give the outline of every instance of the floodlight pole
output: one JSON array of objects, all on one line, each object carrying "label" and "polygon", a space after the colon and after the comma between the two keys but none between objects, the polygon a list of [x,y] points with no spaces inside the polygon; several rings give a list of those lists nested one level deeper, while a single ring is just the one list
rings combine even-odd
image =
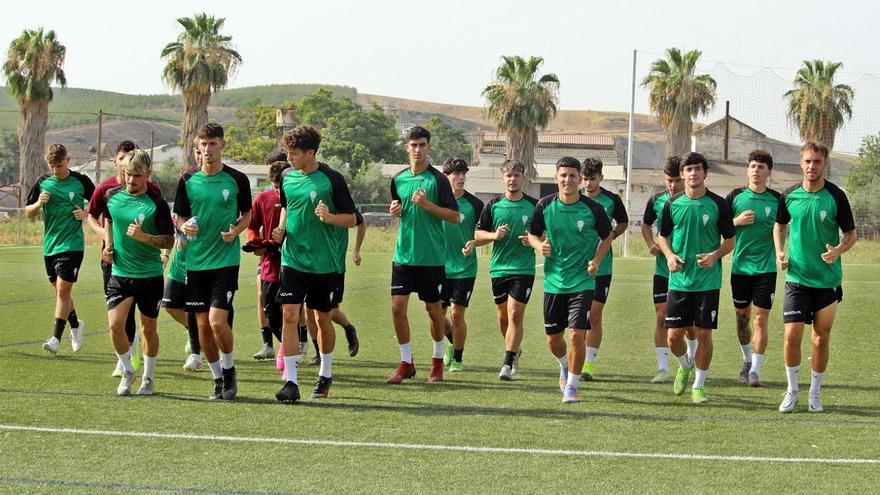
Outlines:
[{"label": "floodlight pole", "polygon": [[[629,116],[626,161],[626,178],[625,201],[625,207],[627,212],[631,212],[630,203],[630,196],[632,185],[633,147],[634,121],[634,113],[636,81],[637,50],[633,50],[632,82],[631,83],[631,104]],[[628,256],[629,232],[629,225],[628,225],[624,232],[623,254],[624,258]]]}]

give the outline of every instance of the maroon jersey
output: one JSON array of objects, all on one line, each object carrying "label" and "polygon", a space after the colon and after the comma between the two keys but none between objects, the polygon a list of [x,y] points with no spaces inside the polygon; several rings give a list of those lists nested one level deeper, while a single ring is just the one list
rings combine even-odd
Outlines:
[{"label": "maroon jersey", "polygon": [[[95,188],[94,192],[91,197],[89,202],[87,211],[89,215],[101,221],[101,225],[105,226],[105,220],[103,215],[107,202],[107,192],[112,189],[124,184],[120,184],[115,175],[100,182]],[[147,185],[147,190],[153,192],[161,196],[161,189],[154,183],[148,180]],[[104,245],[102,238],[102,250]]]},{"label": "maroon jersey", "polygon": [[282,208],[279,192],[273,188],[262,192],[254,198],[253,203],[251,221],[247,230],[248,242],[259,241],[270,244],[272,248],[266,249],[260,260],[260,274],[262,280],[276,283],[280,281],[281,255],[278,244],[272,241],[272,230],[278,227]]}]

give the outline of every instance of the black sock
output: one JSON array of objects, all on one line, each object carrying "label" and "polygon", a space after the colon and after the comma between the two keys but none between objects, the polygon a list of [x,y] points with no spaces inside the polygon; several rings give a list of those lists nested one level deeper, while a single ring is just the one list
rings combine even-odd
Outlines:
[{"label": "black sock", "polygon": [[136,332],[135,308],[135,304],[133,302],[128,313],[125,324],[125,331],[130,345],[134,343]]},{"label": "black sock", "polygon": [[270,330],[280,344],[281,340],[282,342],[282,333],[281,328],[274,328]]},{"label": "black sock", "polygon": [[352,342],[356,335],[356,329],[353,325],[349,323],[349,324],[343,327],[345,332],[346,337],[350,344]]},{"label": "black sock", "polygon": [[273,335],[272,331],[269,326],[265,326],[261,328],[261,333],[264,345],[271,347],[273,346],[272,339]]},{"label": "black sock", "polygon": [[512,366],[517,353],[516,351],[506,351],[505,354],[504,361],[504,365],[511,366]]},{"label": "black sock", "polygon": [[55,318],[54,327],[54,337],[59,340],[61,339],[66,322],[63,318]]},{"label": "black sock", "polygon": [[445,336],[451,345],[452,343],[453,345],[453,337],[452,333],[446,333]]},{"label": "black sock", "polygon": [[298,331],[299,341],[302,342],[307,342],[308,340],[308,330],[307,326],[300,326],[298,327]]},{"label": "black sock", "polygon": [[195,313],[191,312],[187,312],[187,326],[188,336],[192,353],[198,355],[202,352],[201,351],[197,323]]},{"label": "black sock", "polygon": [[456,362],[460,362],[462,361],[463,349],[459,350],[460,349],[453,349],[453,360]]},{"label": "black sock", "polygon": [[320,350],[317,339],[312,339],[312,342],[317,355],[320,356]]},{"label": "black sock", "polygon": [[77,328],[79,325],[79,321],[76,312],[75,308],[70,310],[70,312],[68,316],[68,323],[70,324],[71,328]]}]

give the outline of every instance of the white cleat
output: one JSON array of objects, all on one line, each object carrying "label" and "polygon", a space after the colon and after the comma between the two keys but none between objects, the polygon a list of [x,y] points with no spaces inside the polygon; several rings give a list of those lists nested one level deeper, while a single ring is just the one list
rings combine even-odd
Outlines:
[{"label": "white cleat", "polygon": [[515,377],[518,373],[519,361],[522,354],[522,349],[518,350],[516,355],[514,358],[513,364],[511,366],[511,377]]},{"label": "white cleat", "polygon": [[142,396],[152,396],[154,393],[154,383],[152,378],[143,377],[142,380],[141,385],[137,391],[135,395]]},{"label": "white cleat", "polygon": [[131,392],[131,388],[135,379],[135,375],[134,371],[123,371],[123,375],[120,381],[120,383],[117,389],[117,396],[129,396]]},{"label": "white cleat", "polygon": [[203,365],[200,355],[196,354],[190,354],[187,358],[182,368],[186,371],[190,371],[194,372],[202,369]]},{"label": "white cleat", "polygon": [[818,413],[825,412],[821,402],[820,396],[817,394],[810,394],[808,404],[808,411],[812,413]]},{"label": "white cleat", "polygon": [[300,356],[304,358],[308,355],[308,352],[310,348],[310,344],[309,341],[300,341]]},{"label": "white cleat", "polygon": [[78,322],[78,326],[75,328],[71,328],[70,331],[71,347],[73,352],[77,352],[81,350],[83,343],[83,336],[85,327],[83,320],[79,319]]},{"label": "white cleat", "polygon": [[58,353],[60,341],[53,336],[43,343],[41,347],[43,350],[51,353],[54,355]]},{"label": "white cleat", "polygon": [[503,381],[509,381],[513,379],[512,367],[509,365],[503,365],[499,374],[499,379]]},{"label": "white cleat", "polygon": [[794,411],[795,407],[799,400],[799,393],[797,392],[786,391],[784,398],[778,409],[782,413],[790,413]]},{"label": "white cleat", "polygon": [[567,404],[570,403],[576,403],[580,401],[577,397],[577,388],[571,386],[567,386],[564,388],[562,402]]},{"label": "white cleat", "polygon": [[123,377],[124,367],[121,360],[118,359],[115,367],[113,372],[111,373],[111,377],[117,378],[121,378]]}]

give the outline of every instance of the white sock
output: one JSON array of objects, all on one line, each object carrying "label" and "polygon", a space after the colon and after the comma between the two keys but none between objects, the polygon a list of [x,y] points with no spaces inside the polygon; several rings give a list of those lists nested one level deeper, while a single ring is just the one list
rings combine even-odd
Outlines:
[{"label": "white sock", "polygon": [[319,375],[326,378],[332,378],[332,368],[333,352],[329,353],[321,353],[321,361],[319,371]]},{"label": "white sock", "polygon": [[128,371],[135,371],[131,362],[131,351],[122,354],[117,353],[118,358],[118,362],[122,364],[123,370]]},{"label": "white sock", "polygon": [[668,363],[669,347],[655,347],[655,351],[657,362],[658,367],[658,371],[668,371]]},{"label": "white sock", "polygon": [[691,360],[695,359],[695,356],[698,345],[698,341],[696,339],[692,340],[685,336],[685,339],[687,347],[687,354]]},{"label": "white sock", "polygon": [[404,344],[400,344],[400,351],[401,361],[412,364],[413,358],[411,349],[411,345],[409,342]]},{"label": "white sock", "polygon": [[676,356],[676,358],[679,362],[682,369],[689,370],[693,367],[693,360],[687,353],[681,356]]},{"label": "white sock", "polygon": [[585,356],[586,361],[590,362],[591,363],[595,363],[597,359],[597,355],[599,350],[598,348],[590,347],[586,347],[586,358]]},{"label": "white sock", "polygon": [[213,379],[217,379],[222,378],[222,371],[220,362],[219,360],[212,363],[207,363],[211,371]]},{"label": "white sock", "polygon": [[580,374],[574,373],[569,373],[568,376],[567,380],[566,387],[572,387],[577,388],[580,380]]},{"label": "white sock", "polygon": [[786,391],[793,392],[798,392],[798,378],[800,365],[791,367],[785,365],[788,386]]},{"label": "white sock", "polygon": [[696,368],[695,380],[693,384],[692,388],[704,388],[705,382],[708,372],[708,370],[703,370]]},{"label": "white sock", "polygon": [[561,369],[566,370],[568,367],[568,359],[567,355],[564,355],[564,356],[556,358],[558,362]]},{"label": "white sock", "polygon": [[433,345],[433,351],[432,358],[437,359],[441,359],[444,357],[446,346],[445,339],[440,341],[432,341]]},{"label": "white sock", "polygon": [[234,354],[232,351],[228,354],[221,351],[220,354],[220,361],[222,369],[229,369],[234,367]]},{"label": "white sock", "polygon": [[740,345],[743,358],[743,362],[752,362],[752,353],[751,344]]},{"label": "white sock", "polygon": [[764,354],[753,353],[752,362],[750,373],[760,374],[760,369],[764,359]]},{"label": "white sock", "polygon": [[819,373],[811,370],[810,395],[818,396],[821,390],[821,386],[824,380],[824,373]]},{"label": "white sock", "polygon": [[286,376],[286,380],[298,385],[298,362],[300,358],[300,355],[285,355],[284,358],[285,369],[284,372]]},{"label": "white sock", "polygon": [[143,358],[144,368],[144,372],[143,377],[146,378],[153,379],[154,375],[155,365],[156,367],[157,356],[151,357],[144,355]]}]

